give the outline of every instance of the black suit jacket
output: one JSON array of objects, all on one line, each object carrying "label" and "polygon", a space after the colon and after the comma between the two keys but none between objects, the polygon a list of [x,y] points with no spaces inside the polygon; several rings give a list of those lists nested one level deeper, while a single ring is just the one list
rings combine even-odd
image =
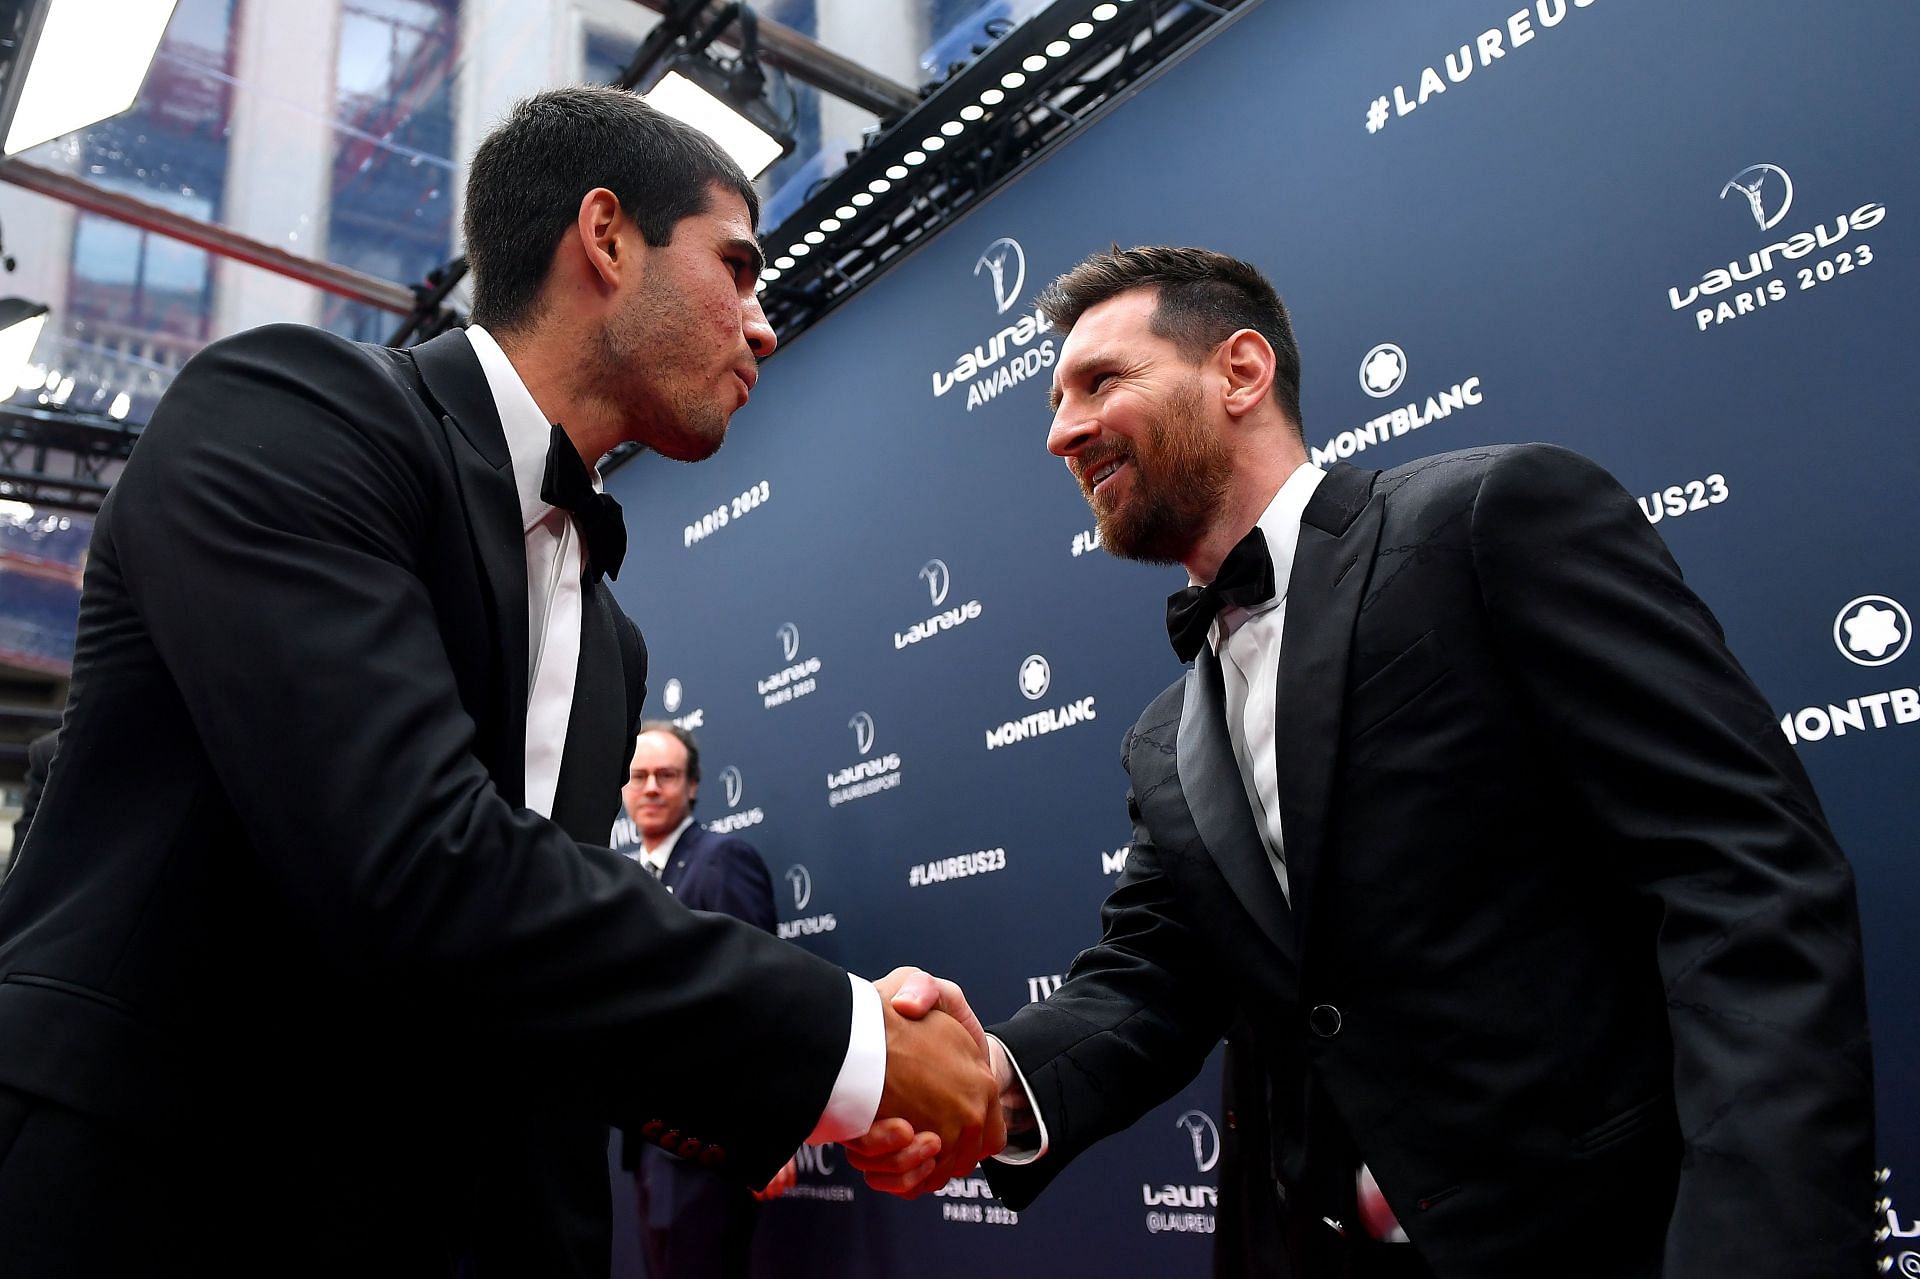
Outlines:
[{"label": "black suit jacket", "polygon": [[[602,586],[588,593],[580,679],[555,808],[576,835],[521,808],[529,635],[521,519],[498,415],[468,340],[456,331],[409,352],[356,344],[298,326],[271,326],[211,345],[178,375],[100,514],[91,548],[60,756],[24,856],[0,896],[0,1094],[11,1094],[13,1122],[0,1107],[0,1215],[55,1259],[79,1254],[98,1231],[106,1186],[138,1186],[140,1273],[210,1273],[259,1246],[262,1269],[431,1273],[463,1255],[479,1275],[503,1209],[491,1196],[539,1158],[537,1113],[556,1096],[600,1124],[618,1123],[756,1183],[772,1176],[817,1120],[843,1056],[851,995],[843,972],[736,920],[687,911],[642,870],[602,847],[643,693],[644,650]],[[731,1062],[779,1062],[744,1079]],[[515,1205],[539,1229],[540,1204]]]},{"label": "black suit jacket", "polygon": [[1135,836],[1126,871],[1104,908],[1105,938],[1077,960],[1061,990],[997,1030],[1021,1063],[1052,1135],[1043,1161],[991,1172],[998,1193],[1022,1208],[1068,1160],[1186,1083],[1237,1010],[1269,1072],[1273,1156],[1297,1234],[1325,1215],[1347,1221],[1356,1163],[1370,1164],[1411,1239],[1441,1279],[1554,1275],[1802,1276],[1864,1273],[1869,1263],[1872,1092],[1853,882],[1803,772],[1764,702],[1632,500],[1599,468],[1557,447],[1521,446],[1442,455],[1380,474],[1336,467],[1308,505],[1289,588],[1281,658],[1277,753],[1291,908],[1273,877],[1225,731],[1218,663],[1208,654],[1149,707],[1126,738]]}]

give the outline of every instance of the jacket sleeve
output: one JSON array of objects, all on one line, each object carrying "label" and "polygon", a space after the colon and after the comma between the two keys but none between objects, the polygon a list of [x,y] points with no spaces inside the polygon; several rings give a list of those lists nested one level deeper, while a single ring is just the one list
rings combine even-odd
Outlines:
[{"label": "jacket sleeve", "polygon": [[1131,793],[1127,802],[1134,829],[1125,869],[1102,908],[1103,935],[1099,943],[1076,957],[1062,985],[1045,1001],[1027,1005],[1006,1022],[990,1028],[1018,1064],[1049,1136],[1046,1153],[1030,1164],[1014,1165],[991,1161],[983,1167],[997,1196],[1016,1210],[1025,1208],[1071,1160],[1102,1138],[1127,1127],[1193,1079],[1224,1032],[1232,1009],[1207,951],[1177,910],[1173,889],[1161,869],[1159,855]]},{"label": "jacket sleeve", "polygon": [[1577,819],[1596,823],[1620,856],[1600,869],[1658,907],[1657,960],[1666,988],[1679,1119],[1685,1147],[1664,1272],[1669,1278],[1867,1273],[1873,1125],[1871,1070],[1854,881],[1803,772],[1764,698],[1731,656],[1716,620],[1692,591],[1632,498],[1599,467],[1561,448],[1530,446],[1504,452],[1483,478],[1472,512],[1473,553],[1492,630],[1558,763],[1585,805]]},{"label": "jacket sleeve", "polygon": [[[426,529],[458,501],[433,420],[367,351],[324,334],[283,325],[211,346],[176,379],[111,497],[116,546],[133,601],[251,848],[266,887],[342,980],[468,1035],[566,1060],[610,1119],[655,1120],[723,1150],[740,1177],[764,1183],[815,1125],[846,1050],[852,992],[843,971],[733,919],[690,912],[623,857],[572,842],[557,826],[502,799],[473,751],[474,724],[463,708],[435,615]],[[779,1061],[745,1090],[725,1062]]]}]

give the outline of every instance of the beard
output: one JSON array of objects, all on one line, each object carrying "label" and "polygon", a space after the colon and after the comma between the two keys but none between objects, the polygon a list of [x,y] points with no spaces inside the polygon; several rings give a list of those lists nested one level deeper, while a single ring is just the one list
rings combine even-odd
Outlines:
[{"label": "beard", "polygon": [[1079,462],[1081,476],[1115,456],[1132,466],[1130,493],[1106,497],[1088,493],[1103,548],[1124,559],[1167,565],[1181,561],[1204,534],[1225,499],[1233,467],[1224,441],[1204,422],[1204,399],[1196,378],[1189,378],[1176,387],[1161,412],[1154,416],[1131,444],[1121,444]]},{"label": "beard", "polygon": [[673,319],[669,302],[645,288],[609,318],[599,334],[592,353],[594,381],[599,392],[629,420],[624,437],[673,460],[692,462],[710,458],[723,443],[732,410],[696,388],[672,381],[676,373],[699,369],[712,362],[712,351],[700,351]]}]

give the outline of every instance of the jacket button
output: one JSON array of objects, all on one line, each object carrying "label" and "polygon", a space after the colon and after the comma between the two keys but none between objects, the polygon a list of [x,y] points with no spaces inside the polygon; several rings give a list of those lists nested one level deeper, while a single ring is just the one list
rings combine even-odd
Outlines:
[{"label": "jacket button", "polygon": [[703,1143],[697,1139],[689,1137],[682,1142],[677,1153],[684,1158],[692,1158],[702,1150]]},{"label": "jacket button", "polygon": [[1308,1017],[1308,1024],[1313,1033],[1322,1038],[1332,1038],[1338,1034],[1342,1026],[1342,1014],[1337,1007],[1326,1004],[1313,1006]]},{"label": "jacket button", "polygon": [[644,1140],[656,1142],[665,1128],[664,1121],[653,1119],[646,1122],[640,1129],[639,1134]]},{"label": "jacket button", "polygon": [[1225,1110],[1225,1123],[1229,1130],[1237,1129],[1237,1118],[1236,1113],[1231,1109]]},{"label": "jacket button", "polygon": [[676,1130],[668,1130],[659,1138],[659,1144],[665,1149],[669,1151],[675,1150],[681,1140],[681,1134]]},{"label": "jacket button", "polygon": [[716,1146],[709,1146],[700,1153],[698,1158],[701,1165],[710,1167],[720,1164],[726,1157],[723,1148]]}]

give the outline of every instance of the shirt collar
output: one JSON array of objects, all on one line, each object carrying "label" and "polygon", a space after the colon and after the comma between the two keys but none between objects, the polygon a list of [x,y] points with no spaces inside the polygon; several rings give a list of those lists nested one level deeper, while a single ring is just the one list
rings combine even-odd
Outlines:
[{"label": "shirt collar", "polygon": [[694,823],[690,813],[666,838],[658,848],[650,851],[646,850],[643,842],[641,850],[642,856],[653,864],[663,869],[671,857],[685,831]]},{"label": "shirt collar", "polygon": [[1275,594],[1268,602],[1251,609],[1223,609],[1208,632],[1209,642],[1216,652],[1228,633],[1245,618],[1257,616],[1276,608],[1285,600],[1299,538],[1300,524],[1306,507],[1326,473],[1310,461],[1301,464],[1288,476],[1256,522],[1265,538],[1274,570]]},{"label": "shirt collar", "polygon": [[[465,331],[483,370],[499,416],[508,449],[525,533],[542,523],[554,508],[540,498],[552,427],[499,343],[484,328],[471,324]],[[603,490],[597,467],[591,470],[595,491]]]}]

